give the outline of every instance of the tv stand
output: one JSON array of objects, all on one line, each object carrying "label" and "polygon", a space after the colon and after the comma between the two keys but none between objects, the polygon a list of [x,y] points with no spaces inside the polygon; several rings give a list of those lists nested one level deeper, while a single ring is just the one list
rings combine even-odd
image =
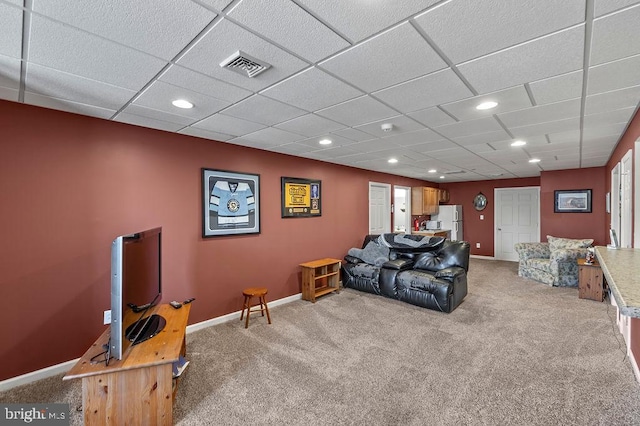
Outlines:
[{"label": "tv stand", "polygon": [[174,309],[168,303],[151,308],[150,313],[158,315],[166,320],[166,327],[154,337],[140,344],[130,346],[124,354],[121,360],[113,359],[106,365],[102,358],[96,359],[103,362],[92,363],[91,359],[101,352],[108,341],[110,333],[109,328],[100,336],[62,380],[82,379],[82,389],[84,425],[127,424],[140,424],[169,425],[173,424],[172,405],[177,389],[178,378],[173,378],[173,363],[186,354],[186,328],[191,305],[185,305],[179,309]]}]

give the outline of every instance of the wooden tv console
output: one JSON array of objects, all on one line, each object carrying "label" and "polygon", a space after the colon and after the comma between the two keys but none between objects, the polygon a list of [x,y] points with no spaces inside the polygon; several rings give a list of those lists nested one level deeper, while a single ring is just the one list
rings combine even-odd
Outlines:
[{"label": "wooden tv console", "polygon": [[169,425],[173,424],[172,405],[176,392],[178,378],[173,378],[173,363],[186,354],[186,328],[191,305],[187,304],[176,310],[166,303],[153,308],[148,314],[158,314],[166,319],[166,326],[159,334],[148,340],[137,345],[129,347],[121,360],[111,359],[107,367],[102,356],[95,359],[100,363],[92,363],[90,359],[104,351],[103,347],[108,341],[110,332],[109,328],[103,333],[62,380],[82,378],[82,389],[84,425],[103,425],[108,424],[119,425],[130,424]]}]

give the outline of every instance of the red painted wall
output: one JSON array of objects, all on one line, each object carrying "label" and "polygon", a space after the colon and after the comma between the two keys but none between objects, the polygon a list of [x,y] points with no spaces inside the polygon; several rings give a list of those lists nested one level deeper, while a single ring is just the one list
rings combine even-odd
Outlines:
[{"label": "red painted wall", "polygon": [[[507,179],[498,180],[465,182],[440,184],[441,188],[449,189],[450,195],[450,201],[446,204],[458,204],[463,206],[464,239],[471,243],[471,255],[494,256],[494,209],[495,205],[494,192],[495,188],[540,186],[540,178],[535,178]],[[473,205],[473,199],[481,191],[487,198],[487,207],[481,212],[476,211]],[[481,249],[475,248],[479,241]],[[484,215],[484,220],[480,220],[480,215]]]},{"label": "red painted wall", "polygon": [[[8,102],[0,100],[0,126],[2,133],[0,163],[0,236],[0,297],[6,301],[0,314],[0,380],[80,357],[103,331],[102,314],[110,305],[110,246],[116,236],[159,226],[163,226],[163,302],[195,297],[189,323],[199,322],[242,309],[241,288],[259,285],[269,288],[269,301],[300,293],[300,263],[323,257],[342,258],[350,247],[359,246],[368,230],[368,181],[407,186],[429,185],[423,181],[367,171],[134,126]],[[202,239],[201,235],[201,167],[260,174],[261,234]],[[315,218],[281,219],[281,175],[322,180],[322,217]]]},{"label": "red painted wall", "polygon": [[[540,196],[541,200],[541,241],[547,241],[546,235],[569,238],[594,238],[594,245],[606,245],[607,235],[608,230],[601,226],[606,216],[605,206],[606,196],[605,167],[590,168],[541,172]],[[554,206],[555,202],[554,195],[554,190],[574,190],[577,189],[592,189],[592,213],[554,213]]]}]

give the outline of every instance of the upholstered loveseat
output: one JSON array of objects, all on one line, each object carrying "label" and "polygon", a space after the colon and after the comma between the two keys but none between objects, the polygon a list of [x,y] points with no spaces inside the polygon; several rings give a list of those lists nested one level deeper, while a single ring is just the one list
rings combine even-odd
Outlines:
[{"label": "upholstered loveseat", "polygon": [[462,241],[450,242],[441,237],[432,237],[429,241],[430,247],[426,249],[420,247],[399,249],[392,247],[385,251],[374,245],[384,246],[380,241],[381,236],[369,235],[365,238],[361,249],[351,249],[346,257],[342,267],[342,282],[345,287],[380,295],[423,307],[449,313],[459,305],[467,294],[467,274],[469,262],[470,246],[468,242]]},{"label": "upholstered loveseat", "polygon": [[529,278],[553,286],[565,286],[574,287],[578,286],[578,270],[577,259],[585,257],[594,239],[570,239],[547,236],[547,242],[516,243],[514,247],[519,256],[518,276]]}]

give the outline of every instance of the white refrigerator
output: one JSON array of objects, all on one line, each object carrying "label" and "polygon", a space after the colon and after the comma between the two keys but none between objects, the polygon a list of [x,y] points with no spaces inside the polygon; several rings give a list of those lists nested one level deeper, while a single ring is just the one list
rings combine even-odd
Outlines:
[{"label": "white refrigerator", "polygon": [[440,225],[442,229],[447,229],[451,230],[451,240],[453,241],[464,240],[463,231],[463,226],[462,205],[440,205],[439,208],[438,214],[434,215],[431,215],[431,220],[440,221]]}]

